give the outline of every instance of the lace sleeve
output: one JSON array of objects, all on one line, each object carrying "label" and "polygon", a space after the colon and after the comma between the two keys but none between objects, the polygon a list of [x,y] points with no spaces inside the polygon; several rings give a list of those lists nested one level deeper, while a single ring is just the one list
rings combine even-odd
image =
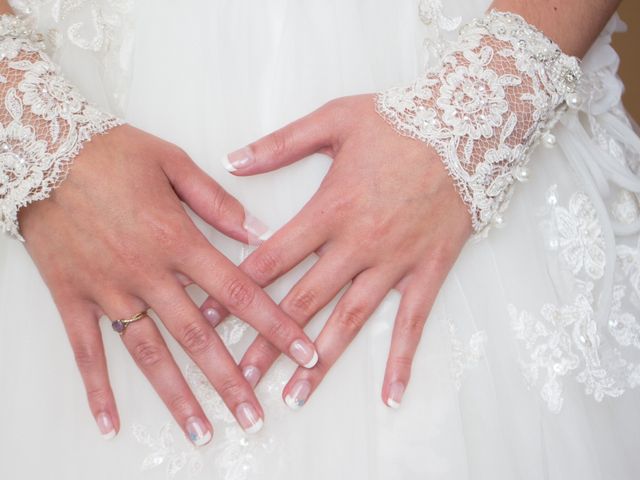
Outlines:
[{"label": "lace sleeve", "polygon": [[18,212],[21,208],[35,201],[45,199],[64,179],[73,160],[83,146],[94,134],[101,133],[123,122],[91,106],[73,86],[67,82],[44,51],[44,43],[41,36],[33,32],[27,19],[10,15],[0,15],[0,133],[0,229],[19,239]]},{"label": "lace sleeve", "polygon": [[409,86],[393,88],[378,94],[376,98],[378,112],[400,133],[428,143],[437,150],[469,211],[475,239],[485,237],[491,225],[500,225],[516,180],[523,181],[527,178],[526,164],[529,150],[542,138],[548,143],[554,143],[555,138],[548,133],[566,107],[566,100],[572,98],[581,74],[578,60],[563,53],[558,46],[518,15],[491,10],[483,18],[474,20],[461,29],[458,39],[447,48],[439,64]]}]

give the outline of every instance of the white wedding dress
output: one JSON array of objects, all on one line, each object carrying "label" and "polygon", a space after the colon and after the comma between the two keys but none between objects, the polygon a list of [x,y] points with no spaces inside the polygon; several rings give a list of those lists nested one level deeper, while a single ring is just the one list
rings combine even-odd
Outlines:
[{"label": "white wedding dress", "polygon": [[[292,413],[281,399],[281,389],[295,366],[282,358],[257,388],[267,416],[261,433],[246,437],[216,394],[173,341],[171,347],[215,428],[213,443],[199,450],[191,446],[105,320],[103,330],[112,381],[122,421],[121,433],[108,444],[101,439],[88,408],[64,329],[47,289],[20,242],[0,238],[0,480],[90,480],[186,478],[237,480],[282,478],[383,480],[468,479],[632,480],[640,477],[640,263],[640,143],[620,104],[622,85],[616,74],[619,59],[610,45],[611,33],[624,27],[614,16],[585,59],[586,80],[580,108],[569,110],[553,131],[557,141],[553,148],[537,147],[530,162],[530,181],[518,184],[501,229],[493,229],[487,239],[467,244],[444,283],[428,320],[402,407],[393,412],[379,398],[398,296],[392,291],[304,409]],[[253,178],[234,178],[223,169],[218,158],[339,96],[376,91],[411,81],[437,54],[439,42],[452,38],[458,25],[484,13],[489,0],[184,0],[24,0],[12,2],[34,14],[56,50],[55,59],[86,95],[134,125],[180,145],[222,185],[237,196],[249,210],[275,228],[284,224],[316,190],[330,161],[318,155],[281,170]],[[233,318],[217,328],[238,359],[255,333]],[[199,223],[213,243],[238,263],[250,250]],[[279,300],[314,260],[310,259],[268,291]],[[327,318],[331,305],[307,329],[313,338]],[[199,303],[205,296],[195,288],[192,295]]]}]

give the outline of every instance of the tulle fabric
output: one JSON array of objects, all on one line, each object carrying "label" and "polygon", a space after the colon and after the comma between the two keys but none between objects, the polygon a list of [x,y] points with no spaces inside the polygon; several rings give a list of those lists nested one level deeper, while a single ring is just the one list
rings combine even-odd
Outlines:
[{"label": "tulle fabric", "polygon": [[[519,185],[505,218],[506,228],[493,230],[490,238],[466,246],[441,289],[427,323],[401,410],[392,412],[380,399],[384,368],[399,295],[392,291],[310,401],[299,412],[289,412],[279,395],[294,366],[282,358],[257,389],[266,411],[266,426],[257,436],[245,437],[172,339],[169,343],[216,428],[212,444],[198,451],[191,447],[105,320],[102,324],[112,382],[122,420],[122,431],[110,444],[102,441],[91,418],[65,333],[47,290],[21,244],[0,239],[0,459],[0,478],[122,479],[201,478],[235,480],[255,478],[362,479],[633,479],[640,470],[637,443],[640,433],[639,393],[632,389],[619,397],[596,401],[570,373],[561,379],[563,405],[553,413],[539,388],[524,377],[521,361],[526,352],[514,332],[509,305],[538,314],[543,304],[572,302],[566,275],[559,271],[538,225],[552,184],[562,205],[595,176],[582,176],[575,165],[591,165],[590,173],[602,171],[596,150],[583,150],[585,126],[571,117],[557,129],[558,148],[537,150],[531,164],[531,180]],[[183,147],[204,169],[274,229],[284,224],[313,194],[330,164],[326,157],[315,156],[274,173],[239,179],[227,174],[219,163],[220,157],[339,96],[373,91],[412,80],[423,67],[425,28],[418,16],[418,1],[354,0],[185,1],[149,0],[135,2],[135,50],[128,70],[131,84],[115,93],[129,102],[121,112],[127,121]],[[618,58],[608,45],[610,32],[620,26],[614,19],[586,66],[602,74],[605,95],[589,107],[611,117],[608,125],[630,149],[639,140],[616,119],[621,86],[614,75]],[[98,101],[118,107],[103,65],[86,51],[65,43],[59,53],[67,73]],[[238,359],[255,334],[233,319],[218,329]],[[250,251],[198,222],[211,241],[234,261],[240,262]],[[447,3],[444,13],[467,20],[482,13],[489,2],[458,0]],[[278,300],[315,260],[311,258],[268,290]],[[333,303],[314,319],[308,330],[313,339],[332,309]],[[638,244],[637,233],[618,239],[631,247]],[[205,299],[201,291],[190,289],[196,302]]]}]

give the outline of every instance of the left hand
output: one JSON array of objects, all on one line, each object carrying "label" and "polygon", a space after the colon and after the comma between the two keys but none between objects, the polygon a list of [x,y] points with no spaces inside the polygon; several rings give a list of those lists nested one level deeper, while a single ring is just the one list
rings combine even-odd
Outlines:
[{"label": "left hand", "polygon": [[[320,360],[311,370],[298,368],[283,391],[284,400],[294,409],[304,403],[391,289],[396,288],[403,294],[395,324],[382,393],[383,402],[392,407],[398,407],[409,380],[412,362],[427,318],[438,291],[472,231],[469,213],[436,151],[422,142],[400,135],[376,113],[373,95],[362,95],[334,100],[307,116],[228,156],[227,168],[236,175],[253,175],[277,169],[315,153],[326,153],[334,160],[318,191],[299,213],[248,257],[241,267],[259,285],[266,286],[290,270],[316,250],[322,256],[281,302],[282,309],[303,326],[352,281],[315,342]],[[246,376],[254,386],[278,356],[280,352],[259,335],[240,361]],[[201,308],[215,308],[224,318],[226,311],[211,298]]]}]

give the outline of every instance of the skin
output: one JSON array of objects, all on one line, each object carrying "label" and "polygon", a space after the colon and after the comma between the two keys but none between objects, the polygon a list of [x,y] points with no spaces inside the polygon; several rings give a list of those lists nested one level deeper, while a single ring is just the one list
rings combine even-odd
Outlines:
[{"label": "skin", "polygon": [[[314,196],[295,218],[261,246],[240,267],[259,284],[266,286],[316,251],[321,257],[310,271],[295,285],[279,306],[303,326],[344,287],[350,284],[316,340],[320,361],[313,369],[296,371],[282,392],[284,398],[293,393],[296,382],[307,381],[313,392],[389,291],[393,287],[400,291],[402,298],[395,322],[382,390],[382,400],[389,405],[397,406],[410,379],[412,363],[429,313],[440,288],[472,231],[468,214],[436,152],[421,142],[398,135],[375,112],[372,94],[334,100],[313,113],[246,147],[240,154],[252,158],[250,165],[236,169],[235,175],[253,175],[277,169],[315,153],[324,153],[333,159],[332,167]],[[551,38],[568,54],[583,56],[620,3],[613,0],[497,0],[491,6],[496,9],[518,13]],[[258,337],[241,360],[242,368],[255,367],[263,376],[280,354],[265,339]],[[218,309],[224,318],[224,309],[210,298],[202,307]],[[393,385],[400,386],[400,394],[392,392]]]},{"label": "skin", "polygon": [[[423,143],[397,135],[374,111],[372,94],[336,99],[311,114],[247,147],[254,163],[236,171],[235,175],[251,175],[274,170],[317,152],[332,156],[334,163],[315,196],[293,220],[260,247],[237,269],[208,243],[183,210],[182,200],[211,225],[238,240],[247,241],[242,207],[205,174],[177,147],[129,126],[119,127],[89,143],[78,157],[68,178],[49,198],[21,210],[21,228],[28,249],[49,288],[60,311],[84,381],[93,415],[109,414],[117,431],[119,420],[109,380],[97,318],[104,314],[113,319],[126,317],[151,306],[216,387],[233,413],[240,403],[249,403],[263,416],[254,394],[213,330],[182,288],[192,280],[212,295],[201,308],[215,308],[223,317],[230,311],[252,324],[262,333],[245,354],[240,367],[255,366],[265,373],[282,351],[287,352],[293,338],[304,338],[301,328],[347,284],[351,284],[316,341],[320,362],[312,369],[298,368],[283,393],[287,395],[298,380],[307,380],[314,390],[391,288],[396,288],[403,294],[393,333],[382,395],[387,403],[391,383],[408,384],[413,358],[428,315],[439,289],[471,233],[468,213],[436,153]],[[583,55],[619,2],[611,0],[495,1],[495,8],[518,12],[550,36],[568,53]],[[132,324],[123,337],[124,343],[170,409],[180,426],[194,415],[209,424],[178,369],[154,323],[147,319]],[[290,291],[279,308],[260,290],[316,251],[322,258]],[[11,12],[5,0],[0,0],[0,12]]]}]

